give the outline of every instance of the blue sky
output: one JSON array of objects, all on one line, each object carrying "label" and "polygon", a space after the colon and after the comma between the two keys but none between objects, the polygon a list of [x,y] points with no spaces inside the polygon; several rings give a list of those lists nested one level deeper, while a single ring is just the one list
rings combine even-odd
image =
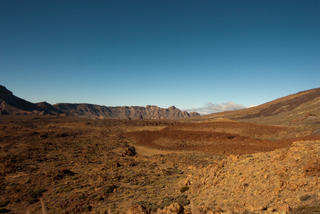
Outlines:
[{"label": "blue sky", "polygon": [[229,106],[247,106],[261,104],[300,91],[319,87],[320,71],[320,0],[301,1],[289,0],[208,0],[204,1],[176,0],[48,0],[0,1],[0,84],[5,86],[16,95],[32,102],[46,101],[52,104],[65,102],[74,103],[90,103],[109,106],[136,106],[155,105],[165,108],[173,105],[181,109],[193,109],[205,112],[213,112],[210,107],[225,105],[224,111]]}]

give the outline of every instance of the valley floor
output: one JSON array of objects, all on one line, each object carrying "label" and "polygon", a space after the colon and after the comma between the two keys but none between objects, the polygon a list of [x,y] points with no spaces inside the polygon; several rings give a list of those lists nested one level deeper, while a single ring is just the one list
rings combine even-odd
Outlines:
[{"label": "valley floor", "polygon": [[125,213],[132,203],[139,203],[153,212],[168,206],[173,202],[177,202],[184,206],[185,212],[217,213],[261,213],[280,212],[303,213],[320,212],[320,137],[288,127],[270,126],[228,121],[205,123],[181,123],[177,121],[117,120],[91,120],[63,117],[29,116],[1,116],[0,121],[0,211],[15,213],[42,213],[41,208],[44,204],[48,213]]}]

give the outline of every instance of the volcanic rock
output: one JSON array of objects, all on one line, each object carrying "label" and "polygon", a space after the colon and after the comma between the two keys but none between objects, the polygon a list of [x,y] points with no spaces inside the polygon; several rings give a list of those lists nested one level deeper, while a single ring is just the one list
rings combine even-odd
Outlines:
[{"label": "volcanic rock", "polygon": [[159,208],[157,212],[157,214],[183,214],[184,212],[184,207],[177,203],[173,203],[168,207],[166,207],[162,210]]},{"label": "volcanic rock", "polygon": [[149,213],[144,207],[139,204],[132,204],[126,213],[127,214],[149,214]]},{"label": "volcanic rock", "polygon": [[123,153],[123,156],[135,156],[137,153],[135,147],[131,146]]}]

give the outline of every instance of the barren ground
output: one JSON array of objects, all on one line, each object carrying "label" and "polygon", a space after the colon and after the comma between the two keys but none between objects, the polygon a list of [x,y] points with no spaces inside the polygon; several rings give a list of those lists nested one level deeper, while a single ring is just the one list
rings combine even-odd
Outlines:
[{"label": "barren ground", "polygon": [[144,131],[128,132],[120,135],[120,137],[126,137],[131,139],[138,145],[164,150],[191,151],[197,151],[215,154],[230,155],[241,155],[262,152],[272,151],[276,149],[283,148],[290,146],[292,142],[304,140],[316,140],[320,138],[317,136],[310,136],[311,131],[297,132],[292,128],[272,126],[238,122],[213,122],[211,123],[197,123],[177,124],[173,126],[169,126],[159,131]]},{"label": "barren ground", "polygon": [[63,117],[19,116],[0,116],[0,211],[11,213],[26,213],[28,208],[30,213],[41,213],[41,198],[48,213],[125,213],[132,203],[140,203],[154,212],[176,201],[183,205],[187,211],[199,212],[218,211],[224,213],[251,212],[262,213],[279,212],[286,209],[293,213],[320,212],[319,197],[320,184],[318,179],[320,159],[319,136],[311,136],[312,130],[303,130],[290,127],[270,126],[228,121],[205,123],[180,123],[176,121],[114,120],[92,120]]}]

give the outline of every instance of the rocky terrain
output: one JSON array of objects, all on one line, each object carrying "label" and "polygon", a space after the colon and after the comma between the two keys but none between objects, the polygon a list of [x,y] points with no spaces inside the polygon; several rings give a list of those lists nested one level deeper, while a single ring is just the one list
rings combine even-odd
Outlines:
[{"label": "rocky terrain", "polygon": [[[73,213],[144,214],[231,213],[259,213],[263,214],[296,213],[320,213],[320,147],[319,98],[317,90],[310,90],[276,100],[256,108],[178,120],[158,119],[92,119],[61,115],[0,115],[0,213]],[[45,103],[35,105],[49,112],[64,111]],[[14,113],[17,100],[11,100],[10,107]],[[257,112],[280,112],[271,114],[258,116]],[[12,98],[12,94],[6,92],[8,97]],[[275,110],[284,108],[286,111]]]},{"label": "rocky terrain", "polygon": [[199,205],[204,204],[203,208],[206,209],[216,206],[227,212],[243,212],[247,211],[265,213],[276,212],[294,212],[303,211],[310,213],[313,211],[319,211],[320,187],[320,180],[318,179],[320,171],[320,141],[299,141],[293,143],[291,147],[276,150],[271,152],[263,153],[257,153],[243,156],[231,155],[226,159],[220,162],[198,170],[188,178],[190,185],[191,191],[198,195],[196,200]]},{"label": "rocky terrain", "polygon": [[[320,213],[320,205],[320,141],[302,141],[293,143],[291,147],[286,148],[264,153],[257,153],[243,156],[231,155],[227,158],[205,167],[190,167],[189,174],[185,180],[181,180],[179,185],[185,187],[186,191],[190,197],[190,206],[179,206],[179,204],[173,204],[165,210],[158,209],[158,213],[267,213]],[[134,204],[129,211],[132,213],[147,213],[148,210],[138,206],[138,204]],[[137,208],[143,211],[137,212]]]},{"label": "rocky terrain", "polygon": [[181,111],[173,106],[166,109],[155,106],[151,106],[149,105],[145,107],[135,106],[109,107],[91,104],[80,104],[60,103],[53,105],[46,102],[37,103],[35,104],[27,101],[15,96],[12,92],[8,90],[3,86],[0,85],[0,115],[54,115],[71,116],[87,118],[94,118],[131,119],[174,119],[187,118],[197,116],[200,114],[193,112],[189,113],[185,111]]},{"label": "rocky terrain", "polygon": [[[42,213],[41,208],[45,207],[48,213],[125,213],[135,207],[147,213],[169,213],[174,209],[180,210],[179,213],[278,213],[284,212],[300,213],[311,210],[319,211],[319,144],[320,136],[303,136],[306,132],[296,128],[246,124],[238,122],[222,121],[202,124],[197,129],[196,124],[161,120],[104,120],[81,119],[75,117],[21,116],[1,116],[0,125],[0,212],[23,213]],[[227,126],[230,131],[226,134]]]}]

